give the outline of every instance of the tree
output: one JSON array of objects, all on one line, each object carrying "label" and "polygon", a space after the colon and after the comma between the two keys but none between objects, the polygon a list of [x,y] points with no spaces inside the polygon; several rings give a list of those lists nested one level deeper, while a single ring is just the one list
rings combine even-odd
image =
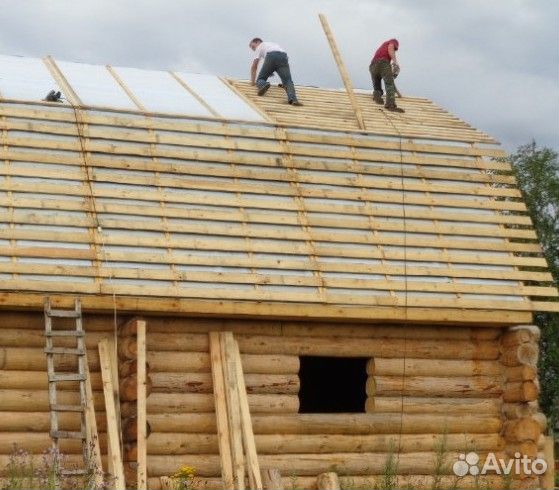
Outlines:
[{"label": "tree", "polygon": [[[559,162],[557,152],[547,148],[538,148],[533,140],[531,143],[519,147],[516,153],[509,157],[519,186],[523,194],[526,205],[537,233],[554,280],[554,285],[559,287]],[[559,313],[536,313],[534,318],[541,331],[539,370],[541,387],[540,400],[541,407],[553,424],[559,421]]]}]

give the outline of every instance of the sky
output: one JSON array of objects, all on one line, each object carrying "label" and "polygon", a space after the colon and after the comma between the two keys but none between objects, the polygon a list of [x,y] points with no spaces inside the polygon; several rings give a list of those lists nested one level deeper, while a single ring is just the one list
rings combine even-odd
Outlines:
[{"label": "sky", "polygon": [[532,140],[559,151],[559,0],[215,0],[0,0],[0,53],[39,57],[49,54],[60,60],[143,68],[187,71],[247,79],[251,60],[248,42],[254,36],[279,43],[288,51],[295,84],[340,88],[342,83],[318,19],[318,12],[326,14],[355,87],[371,89],[368,65],[373,52],[382,41],[395,37],[400,41],[399,59],[402,70],[397,82],[402,93],[431,99],[460,118],[494,136],[510,151]]}]

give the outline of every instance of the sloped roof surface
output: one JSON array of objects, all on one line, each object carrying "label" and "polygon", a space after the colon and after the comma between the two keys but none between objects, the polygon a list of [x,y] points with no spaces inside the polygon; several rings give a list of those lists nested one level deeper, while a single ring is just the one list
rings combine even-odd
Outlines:
[{"label": "sloped roof surface", "polygon": [[[110,309],[115,299],[119,308],[149,311],[390,320],[458,321],[510,323],[528,321],[534,309],[556,309],[558,303],[544,300],[558,294],[552,287],[529,285],[533,281],[552,281],[508,163],[493,159],[504,154],[489,138],[425,100],[405,98],[400,102],[408,111],[403,116],[388,114],[360,95],[368,130],[357,132],[345,93],[320,89],[299,89],[306,106],[297,109],[284,104],[282,90],[274,88],[267,97],[258,98],[247,84],[213,77],[74,64],[0,57],[0,96],[0,121],[3,141],[0,180],[0,283],[3,305],[40,306],[38,293],[83,295],[85,306]],[[73,104],[43,103],[32,97],[43,96],[57,83]]]}]

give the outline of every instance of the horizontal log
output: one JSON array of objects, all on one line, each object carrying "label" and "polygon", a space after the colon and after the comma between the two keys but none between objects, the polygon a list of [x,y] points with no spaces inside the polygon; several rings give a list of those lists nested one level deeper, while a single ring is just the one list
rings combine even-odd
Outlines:
[{"label": "horizontal log", "polygon": [[[385,452],[396,451],[401,453],[408,452],[435,451],[438,446],[444,443],[445,450],[462,450],[466,447],[474,447],[480,451],[495,451],[503,449],[504,441],[497,433],[489,434],[434,434],[404,434],[400,435],[396,434],[366,435],[322,434],[256,434],[255,438],[258,454],[312,453],[316,454],[342,452]],[[151,434],[148,440],[148,455],[203,454],[218,454],[218,443],[216,434],[170,433],[155,432]]]},{"label": "horizontal log", "polygon": [[[384,474],[387,455],[383,453],[333,453],[331,454],[259,455],[258,459],[261,468],[277,468],[283,474],[289,474],[313,476],[335,467],[338,472],[345,475]],[[166,476],[171,474],[186,461],[197,470],[197,474],[204,477],[216,477],[220,475],[220,459],[218,455],[190,455],[164,456],[153,455],[148,458],[148,474],[155,476]],[[437,454],[433,452],[401,453],[398,459],[398,473],[402,475],[422,473],[431,474],[434,470],[436,464]],[[458,459],[459,453],[449,452],[444,456],[443,474],[452,474],[451,464]]]},{"label": "horizontal log", "polygon": [[522,381],[520,382],[514,382],[506,383],[503,395],[503,400],[506,402],[530,402],[538,399],[539,391],[538,384],[533,381]]},{"label": "horizontal log", "polygon": [[531,401],[533,402],[519,403],[504,403],[502,408],[504,417],[507,419],[516,419],[526,417],[530,417],[537,413],[539,409],[538,401]]},{"label": "horizontal log", "polygon": [[281,322],[281,334],[286,336],[323,337],[337,337],[388,338],[425,339],[480,340],[495,340],[502,334],[501,329],[476,327],[472,328],[450,327],[435,327],[423,326],[419,328],[409,326],[369,325],[319,323],[288,322]]},{"label": "horizontal log", "polygon": [[[7,411],[0,412],[0,432],[41,432],[48,433],[50,429],[50,423],[49,412],[46,410],[41,412]],[[78,413],[69,413],[65,412],[59,414],[59,424],[61,430],[68,430],[75,431],[80,430],[80,417]],[[106,429],[106,420],[103,412],[96,410],[96,415],[98,430],[104,432]]]},{"label": "horizontal log", "polygon": [[[43,432],[0,432],[0,454],[8,454],[12,452],[15,444],[19,448],[31,453],[41,453],[52,447],[52,440],[47,431]],[[82,454],[82,444],[80,440],[61,439],[58,444],[62,454]],[[106,433],[99,433],[99,443],[102,448],[106,447]]]},{"label": "horizontal log", "polygon": [[457,415],[461,414],[466,415],[495,416],[500,415],[502,404],[501,398],[452,398],[418,397],[394,397],[376,396],[378,397],[366,399],[366,411],[376,413],[396,413],[402,411],[406,413],[442,414]]},{"label": "horizontal log", "polygon": [[[189,393],[185,394],[169,393],[152,393],[147,400],[147,410],[148,414],[166,413],[193,413],[210,412],[214,410],[214,398],[212,394],[207,394]],[[297,413],[299,409],[299,397],[294,395],[248,394],[248,400],[251,414],[262,413]]]},{"label": "horizontal log", "polygon": [[[154,393],[213,393],[212,378],[211,373],[186,373],[158,372],[149,374],[152,380]],[[294,374],[287,375],[281,374],[249,374],[244,375],[247,393],[260,394],[298,394],[300,386],[299,377]]]},{"label": "horizontal log", "polygon": [[533,343],[523,343],[518,345],[514,345],[506,348],[502,353],[500,357],[500,361],[504,366],[511,367],[518,366],[526,364],[526,365],[535,366],[537,365],[539,349],[537,344]]},{"label": "horizontal log", "polygon": [[[48,379],[46,371],[0,370],[0,389],[38,390],[48,390]],[[93,391],[102,391],[102,382],[100,373],[96,372],[90,372],[90,378]],[[57,389],[66,391],[70,390],[75,391],[79,390],[79,382],[74,381],[57,382]]]},{"label": "horizontal log", "polygon": [[[48,390],[7,390],[0,390],[0,411],[17,411],[26,412],[49,411]],[[57,393],[57,402],[61,404],[79,404],[79,393],[68,391],[61,391]],[[104,400],[102,392],[93,392],[95,410],[104,410]]]},{"label": "horizontal log", "polygon": [[[46,356],[43,350],[45,345],[34,348],[24,347],[12,347],[0,348],[0,369],[9,370],[42,371],[46,371]],[[59,371],[75,371],[77,368],[77,359],[75,355],[57,355],[55,361],[55,368]],[[99,358],[96,346],[95,348],[88,349],[87,354],[89,366],[91,371],[99,371]]]},{"label": "horizontal log", "polygon": [[499,338],[502,333],[502,329],[492,328],[466,327],[433,327],[423,326],[419,329],[411,326],[400,325],[396,326],[386,325],[359,325],[354,323],[298,322],[271,320],[252,320],[183,318],[177,317],[149,317],[149,329],[151,333],[206,333],[210,331],[230,331],[237,335],[241,334],[250,335],[260,335],[317,337],[333,337],[337,336],[375,338],[381,337],[396,338],[454,339],[469,340],[494,340]]},{"label": "horizontal log", "polygon": [[504,370],[505,377],[506,381],[510,382],[531,381],[535,380],[537,376],[537,370],[536,366],[528,365],[521,365],[519,366],[511,367]]},{"label": "horizontal log", "polygon": [[[437,414],[433,415],[429,414],[372,413],[370,414],[284,414],[280,415],[270,414],[254,415],[252,418],[254,434],[364,434],[392,434],[401,432],[405,434],[435,434],[444,430],[449,434],[477,433],[481,434],[498,433],[502,425],[500,416],[490,417]],[[147,416],[153,432],[216,433],[215,417],[213,413],[154,413]]]},{"label": "horizontal log", "polygon": [[517,457],[519,452],[521,457],[525,455],[532,459],[536,459],[538,452],[538,443],[531,441],[525,441],[519,442],[506,444],[504,450],[507,455],[512,458]]},{"label": "horizontal log", "polygon": [[[454,476],[441,475],[436,477],[427,475],[399,475],[394,477],[395,488],[411,488],[415,490],[431,490],[435,488],[451,488],[457,490],[477,490],[482,486],[486,488],[505,488],[507,484],[507,479],[497,475],[485,475],[480,477],[466,476],[458,479]],[[384,483],[382,475],[339,476],[341,488],[349,489],[353,488],[362,489],[382,488]],[[313,476],[302,476],[293,474],[281,478],[282,487],[291,490],[317,490],[317,478]],[[192,490],[221,490],[223,486],[222,480],[218,478],[195,478],[192,484]],[[168,487],[163,485],[160,477],[149,477],[148,482],[150,490],[173,490],[173,482],[167,482]]]},{"label": "horizontal log", "polygon": [[441,377],[409,376],[387,376],[377,375],[367,380],[366,391],[369,396],[402,396],[416,396],[443,397],[447,398],[454,397],[463,398],[468,397],[484,398],[497,397],[501,395],[503,391],[502,379],[498,377],[482,376],[458,377]]},{"label": "horizontal log", "polygon": [[[156,372],[210,372],[209,354],[198,352],[178,352],[168,351],[164,353],[155,351],[147,351],[147,358],[151,371]],[[297,374],[299,370],[299,356],[271,355],[259,355],[243,354],[242,359],[244,373],[265,374]],[[43,351],[44,345],[39,348],[12,347],[0,348],[0,369],[13,370],[46,371],[46,357]],[[76,356],[70,355],[57,355],[55,364],[58,371],[71,371],[77,368]],[[88,362],[91,371],[99,371],[99,360],[97,346],[88,350]]]},{"label": "horizontal log", "polygon": [[[153,373],[158,372],[177,372],[181,373],[185,372],[198,373],[211,372],[210,358],[208,352],[188,352],[168,351],[162,352],[152,351],[148,351],[147,355],[149,364]],[[275,355],[261,355],[243,354],[241,358],[244,372],[256,374],[297,374],[299,370],[300,364],[298,356]]]},{"label": "horizontal log", "polygon": [[534,325],[519,325],[510,328],[508,331],[504,332],[501,338],[501,345],[506,348],[506,347],[513,346],[528,342],[538,343],[540,338],[540,328]]},{"label": "horizontal log", "polygon": [[[240,335],[236,337],[242,353],[258,354],[317,355],[342,357],[347,356],[354,356],[371,357],[375,356],[392,357],[402,357],[402,339],[388,339],[384,338],[374,339],[359,338],[289,337],[283,336],[280,343],[275,336],[246,336]],[[499,358],[499,348],[497,343],[491,341],[437,340],[409,339],[406,343],[406,356],[417,358],[468,359],[481,359],[490,360]],[[205,352],[209,350],[207,335],[199,334],[169,334],[153,333],[148,336],[148,350],[187,350]]]},{"label": "horizontal log", "polygon": [[418,359],[406,358],[405,363],[403,358],[390,358],[376,357],[368,362],[367,369],[368,374],[383,376],[401,376],[405,373],[409,375],[418,376],[442,376],[446,377],[461,376],[498,376],[502,374],[503,370],[503,366],[497,361],[433,359]]},{"label": "horizontal log", "polygon": [[505,422],[503,426],[503,436],[507,442],[520,442],[529,441],[538,442],[541,432],[542,432],[540,424],[535,418],[529,417],[531,418],[525,417],[526,418],[515,419]]},{"label": "horizontal log", "polygon": [[[2,347],[38,347],[44,349],[45,343],[44,330],[26,330],[24,335],[21,334],[21,330],[9,328],[3,328],[1,331]],[[96,349],[99,342],[103,339],[114,337],[110,332],[86,332],[85,341],[88,349]],[[57,338],[56,345],[62,347],[70,347],[75,346],[75,338],[65,337]]]}]

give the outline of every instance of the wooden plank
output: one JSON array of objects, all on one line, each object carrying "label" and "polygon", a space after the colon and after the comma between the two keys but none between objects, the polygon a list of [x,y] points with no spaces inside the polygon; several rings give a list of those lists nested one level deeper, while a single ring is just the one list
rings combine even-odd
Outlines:
[{"label": "wooden plank", "polygon": [[258,459],[247,395],[245,381],[238,344],[233,338],[232,332],[225,332],[225,338],[226,346],[232,353],[234,360],[238,386],[239,402],[243,440],[246,454],[247,470],[251,489],[262,490],[263,486]]},{"label": "wooden plank", "polygon": [[142,103],[125,83],[113,67],[109,65],[105,65],[107,70],[117,83],[123,90],[135,106],[143,113],[147,112],[146,107]]},{"label": "wooden plank", "polygon": [[336,42],[327,20],[324,14],[319,14],[319,18],[328,41],[337,66],[346,90],[358,124],[359,129],[366,130],[366,127],[362,112],[358,102],[355,96],[352,83],[342,58]]},{"label": "wooden plank", "polygon": [[90,457],[90,462],[94,464],[95,475],[94,478],[97,485],[103,485],[103,474],[104,474],[99,441],[99,436],[97,426],[91,380],[89,367],[86,351],[85,358],[86,379],[85,383],[86,405],[85,411],[86,423],[87,446]]},{"label": "wooden plank", "polygon": [[225,394],[225,383],[223,371],[223,365],[221,353],[221,339],[218,332],[209,332],[209,341],[212,376],[214,391],[215,408],[220,456],[221,472],[223,483],[223,488],[231,490],[234,488],[232,451],[231,444],[229,424]]},{"label": "wooden plank", "polygon": [[239,402],[239,388],[235,363],[234,352],[231,345],[231,339],[226,333],[220,332],[220,347],[224,380],[225,396],[227,407],[230,443],[231,449],[233,470],[234,486],[236,490],[243,490],[245,487],[245,456],[243,450],[243,435],[241,421],[241,416]]},{"label": "wooden plank", "polygon": [[[374,308],[345,305],[334,305],[275,302],[251,302],[235,300],[221,301],[187,298],[143,297],[133,297],[117,296],[116,301],[117,308],[124,313],[149,311],[154,314],[174,312],[181,316],[205,316],[209,317],[224,316],[236,318],[304,319],[337,320],[341,319],[372,323],[388,320],[426,322],[432,324],[450,323],[456,325],[489,326],[487,325],[508,326],[515,324],[530,324],[533,320],[533,313],[513,310],[504,310],[496,311],[492,308],[481,308],[470,310],[463,310],[455,308],[441,307],[435,309],[423,306],[406,308],[378,306]],[[20,292],[0,292],[0,304],[3,309],[17,307],[38,309],[42,308],[44,293]],[[81,298],[83,309],[99,311],[113,311],[114,299],[112,294],[86,295]],[[54,305],[61,307],[72,306],[63,292],[51,296]]]},{"label": "wooden plank", "polygon": [[147,401],[146,384],[147,380],[146,363],[146,322],[143,320],[138,320],[136,325],[137,331],[136,333],[137,337],[137,425],[138,429],[137,438],[137,486],[138,490],[142,490],[147,488],[147,411]]},{"label": "wooden plank", "polygon": [[209,104],[186,83],[177,73],[173,71],[169,71],[170,76],[176,81],[191,95],[204,107],[214,116],[218,118],[222,118],[222,116]]},{"label": "wooden plank", "polygon": [[110,452],[111,464],[113,469],[114,485],[115,490],[125,490],[125,479],[121,453],[116,415],[116,409],[114,399],[114,393],[111,357],[108,343],[105,339],[98,344],[101,371],[103,382],[103,389],[105,404],[105,410],[107,422],[107,435]]},{"label": "wooden plank", "polygon": [[[119,131],[113,136],[118,138],[124,128],[165,130],[177,132],[196,133],[211,135],[218,135],[274,139],[274,132],[272,128],[268,128],[254,122],[240,128],[230,124],[205,124],[198,122],[190,122],[183,118],[169,118],[154,120],[136,117],[132,119],[124,117],[125,111],[118,116],[107,116],[111,113],[99,114],[83,113],[84,121],[93,128],[97,125],[118,127]],[[400,148],[399,143],[393,141],[368,138],[361,133],[354,135],[350,133],[342,135],[326,131],[321,134],[292,131],[286,128],[286,133],[289,140],[295,142],[330,144],[389,150],[396,150]],[[451,155],[503,157],[506,153],[498,148],[489,148],[454,144],[450,141],[446,144],[432,144],[407,140],[402,142],[402,150]],[[3,123],[7,129],[10,124],[18,124],[11,118],[18,118],[62,122],[73,122],[75,118],[70,114],[61,111],[33,110],[17,107],[0,105],[0,115],[9,116],[10,120]],[[70,125],[62,126],[58,124],[47,126],[56,134],[67,134],[72,136],[75,132]],[[502,164],[502,169],[510,169],[510,165]],[[28,130],[34,130],[32,125]]]},{"label": "wooden plank", "polygon": [[42,59],[43,61],[51,75],[52,75],[58,85],[62,90],[65,96],[72,106],[77,107],[84,105],[81,100],[68,81],[58,66],[53,58],[50,55]]}]

